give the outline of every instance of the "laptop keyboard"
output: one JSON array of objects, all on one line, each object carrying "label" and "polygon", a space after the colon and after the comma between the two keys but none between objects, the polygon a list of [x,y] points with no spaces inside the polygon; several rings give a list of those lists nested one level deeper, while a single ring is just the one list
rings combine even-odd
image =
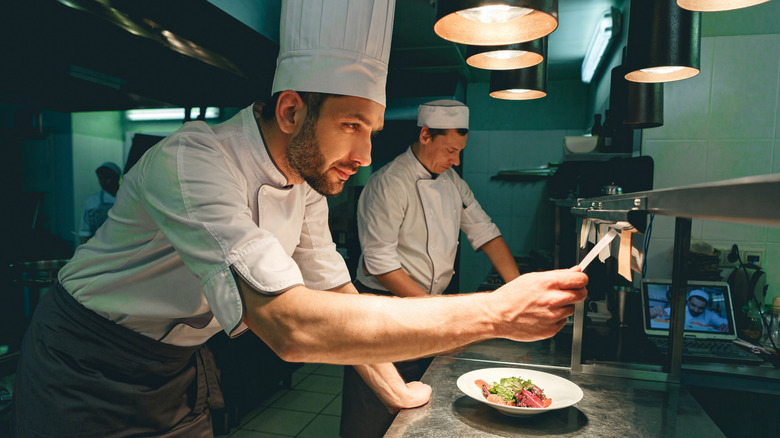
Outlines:
[{"label": "laptop keyboard", "polygon": [[[755,358],[759,360],[756,356],[733,343],[729,341],[720,341],[696,339],[683,339],[683,356],[716,357],[726,358],[730,357],[737,358]],[[666,338],[652,338],[652,340],[664,354],[668,351],[669,340]]]}]

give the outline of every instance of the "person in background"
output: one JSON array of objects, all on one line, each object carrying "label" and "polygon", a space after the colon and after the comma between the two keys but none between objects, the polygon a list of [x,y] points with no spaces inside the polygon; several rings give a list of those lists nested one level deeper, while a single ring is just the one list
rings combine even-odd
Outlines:
[{"label": "person in background", "polygon": [[[402,297],[416,297],[442,294],[447,288],[454,273],[454,264],[461,230],[465,233],[473,248],[484,252],[505,282],[510,282],[520,275],[514,259],[498,228],[482,209],[467,185],[451,167],[460,163],[460,155],[468,141],[469,109],[463,103],[453,100],[437,100],[419,106],[417,123],[420,128],[417,140],[402,154],[370,176],[358,200],[358,229],[362,253],[354,283],[359,292]],[[381,437],[395,417],[362,381],[354,368],[345,367],[342,397],[341,434],[345,437]],[[425,358],[394,364],[406,381],[419,381],[432,359]]]},{"label": "person in background", "polygon": [[125,176],[110,216],[97,235],[79,248],[59,274],[59,284],[44,295],[29,326],[20,353],[15,383],[12,429],[17,437],[44,436],[116,437],[123,436],[212,437],[209,407],[219,408],[222,402],[212,356],[204,342],[221,330],[234,337],[251,330],[285,361],[355,365],[389,410],[425,405],[432,389],[419,382],[404,382],[390,362],[427,356],[494,336],[527,342],[553,336],[586,296],[587,276],[575,269],[525,275],[492,293],[409,301],[357,294],[327,227],[327,196],[336,196],[359,167],[370,164],[371,135],[383,128],[386,79],[394,9],[394,0],[287,0],[282,3],[279,55],[270,102],[250,105],[228,121],[212,127],[201,121],[190,122],[149,150]]},{"label": "person in background", "polygon": [[105,162],[96,169],[96,173],[101,190],[89,196],[85,202],[82,211],[82,216],[78,234],[82,244],[94,236],[97,230],[107,219],[109,209],[115,204],[115,197],[119,188],[121,173],[119,166],[112,162]]},{"label": "person in background", "polygon": [[[695,329],[708,329],[713,331],[728,332],[729,328],[727,319],[708,309],[710,299],[710,295],[704,291],[699,289],[695,289],[688,292],[687,303],[685,313],[685,326]],[[664,308],[660,306],[651,308],[650,313],[651,317],[658,317],[668,319],[671,311],[670,307]]]}]

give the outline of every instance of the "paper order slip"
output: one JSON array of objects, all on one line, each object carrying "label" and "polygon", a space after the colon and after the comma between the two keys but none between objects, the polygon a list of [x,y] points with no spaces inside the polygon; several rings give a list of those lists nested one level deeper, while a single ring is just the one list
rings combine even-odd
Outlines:
[{"label": "paper order slip", "polygon": [[618,235],[617,231],[612,227],[598,242],[588,253],[582,260],[579,264],[581,271],[584,271],[586,268],[611,241]]}]

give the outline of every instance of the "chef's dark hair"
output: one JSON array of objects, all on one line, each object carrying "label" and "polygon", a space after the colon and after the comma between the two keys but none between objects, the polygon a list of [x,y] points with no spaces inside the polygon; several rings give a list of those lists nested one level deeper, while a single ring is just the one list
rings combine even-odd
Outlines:
[{"label": "chef's dark hair", "polygon": [[[445,135],[448,130],[448,129],[427,128],[431,136],[431,138],[434,138],[439,135]],[[460,136],[464,136],[468,133],[468,129],[462,128],[454,128]]]},{"label": "chef's dark hair", "polygon": [[[322,103],[328,98],[337,95],[323,93],[311,92],[298,92],[306,106],[318,116],[319,114]],[[268,102],[263,106],[261,115],[264,120],[272,120],[275,116],[275,109],[281,92],[277,92],[272,95]]]}]

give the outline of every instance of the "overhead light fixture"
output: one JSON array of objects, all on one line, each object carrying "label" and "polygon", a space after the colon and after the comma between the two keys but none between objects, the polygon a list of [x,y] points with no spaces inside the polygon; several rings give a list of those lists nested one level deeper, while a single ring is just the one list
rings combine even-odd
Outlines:
[{"label": "overhead light fixture", "polygon": [[627,70],[626,79],[635,82],[668,82],[690,78],[700,73],[700,49],[701,13],[680,8],[674,0],[644,0],[632,2],[630,9],[626,63]]},{"label": "overhead light fixture", "polygon": [[547,37],[531,41],[522,43],[507,45],[495,46],[467,46],[467,57],[466,61],[470,66],[483,69],[496,70],[508,70],[529,67],[538,64],[543,61],[547,48]]},{"label": "overhead light fixture", "polygon": [[585,55],[581,69],[581,78],[583,83],[590,83],[601,64],[608,49],[614,38],[620,31],[620,22],[621,16],[619,11],[615,8],[611,8],[604,13],[600,18]]},{"label": "overhead light fixture", "polygon": [[[126,111],[126,118],[130,121],[154,121],[177,120],[184,120],[186,113],[185,108],[159,108],[155,109],[135,109]],[[220,109],[216,107],[207,107],[205,113],[205,119],[212,119],[218,118],[220,114]],[[192,107],[190,113],[190,120],[195,120],[200,118],[200,107]]]},{"label": "overhead light fixture", "polygon": [[436,0],[436,20],[434,30],[437,35],[446,40],[462,44],[485,46],[496,46],[520,43],[542,38],[555,30],[558,25],[558,0]]},{"label": "overhead light fixture", "polygon": [[682,8],[693,11],[708,12],[724,11],[744,8],[768,2],[770,0],[677,0],[677,4]]},{"label": "overhead light fixture", "polygon": [[528,100],[542,98],[547,95],[546,91],[547,79],[546,59],[537,65],[525,68],[512,70],[494,70],[490,72],[490,78],[489,95],[494,98],[508,100]]}]

